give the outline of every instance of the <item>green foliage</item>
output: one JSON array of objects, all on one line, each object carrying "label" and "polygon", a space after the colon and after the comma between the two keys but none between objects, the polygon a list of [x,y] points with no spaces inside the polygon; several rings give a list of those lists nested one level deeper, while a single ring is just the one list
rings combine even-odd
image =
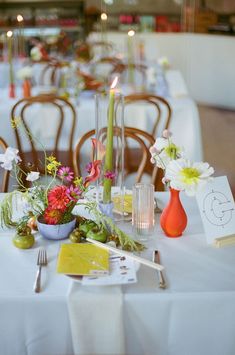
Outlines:
[{"label": "green foliage", "polygon": [[96,202],[92,201],[91,201],[84,203],[85,207],[90,213],[94,215],[96,223],[102,228],[110,230],[109,231],[109,232],[117,237],[120,243],[122,249],[130,251],[141,251],[145,249],[144,245],[134,240],[124,232],[117,227],[111,218],[103,214],[98,210]]}]

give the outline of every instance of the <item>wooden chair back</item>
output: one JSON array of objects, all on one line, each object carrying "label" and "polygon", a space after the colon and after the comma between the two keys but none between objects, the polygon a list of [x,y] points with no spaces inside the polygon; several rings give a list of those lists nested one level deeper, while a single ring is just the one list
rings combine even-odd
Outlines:
[{"label": "wooden chair back", "polygon": [[121,60],[115,57],[102,57],[97,60],[93,62],[91,66],[91,70],[94,76],[102,78],[108,84],[110,84],[112,82],[113,78],[112,76],[115,72],[117,66],[122,64]]},{"label": "wooden chair back", "polygon": [[[1,171],[1,177],[0,192],[7,192],[8,190],[9,179],[10,173],[9,171],[5,170],[0,167]],[[6,143],[2,137],[0,137],[0,153],[5,152],[7,148],[8,147]]]},{"label": "wooden chair back", "polygon": [[[124,101],[125,105],[127,105],[137,103],[145,103],[155,108],[156,114],[156,118],[154,119],[154,123],[151,131],[150,132],[153,137],[156,137],[157,133],[161,134],[163,132],[158,132],[158,130],[159,126],[160,126],[162,130],[167,129],[168,129],[170,124],[172,113],[171,107],[170,106],[167,100],[162,97],[151,94],[145,93],[136,93],[138,94],[134,94],[125,96]],[[144,119],[146,118],[141,118]]]},{"label": "wooden chair back", "polygon": [[[35,137],[33,129],[33,122],[34,116],[32,112],[30,116],[31,126],[28,120],[28,114],[26,118],[27,111],[35,105],[37,105],[38,112],[40,113],[41,108],[46,106],[54,108],[53,113],[51,114],[57,113],[53,119],[53,125],[56,121],[56,128],[53,127],[52,133],[53,137],[50,137],[50,144],[53,148],[46,152],[48,154],[52,154],[65,165],[72,166],[73,158],[72,160],[73,149],[74,133],[76,121],[76,113],[72,104],[65,99],[51,94],[44,94],[19,100],[13,107],[11,113],[11,122],[14,122],[20,119],[20,124],[16,123],[14,129],[17,145],[22,161],[21,166],[24,171],[28,171],[28,164],[33,165],[33,169],[45,174],[45,169],[44,162],[45,158],[43,148],[43,142],[38,142],[38,137]],[[48,117],[43,116],[43,112],[40,118],[42,127],[45,123],[45,130],[47,129],[45,120],[48,120]],[[65,150],[61,149],[59,146],[62,141],[67,138],[67,146]],[[26,140],[29,147],[26,152],[24,147]],[[66,132],[66,136],[62,136]],[[38,118],[38,115],[34,117]]]},{"label": "wooden chair back", "polygon": [[[155,186],[159,190],[163,190],[161,179],[162,176],[160,170],[156,168],[151,165],[151,173],[148,168],[151,155],[150,157],[149,149],[147,145],[154,145],[155,139],[149,134],[139,129],[131,127],[124,127],[124,140],[125,144],[124,151],[124,168],[125,172],[124,174],[125,178],[129,175],[135,173],[135,182],[140,182],[142,178],[144,173],[151,174],[151,181]],[[73,165],[75,170],[75,174],[79,176],[81,175],[82,157],[82,149],[85,143],[90,139],[95,136],[95,130],[91,130],[82,136],[75,147],[73,157]],[[120,128],[114,126],[114,136],[120,136]],[[136,143],[134,147],[131,146],[130,141],[131,140]],[[134,165],[130,163],[134,161],[138,163]],[[91,155],[91,160],[95,159]],[[106,133],[106,132],[104,132],[103,139]]]},{"label": "wooden chair back", "polygon": [[[146,82],[147,78],[146,73],[147,68],[145,65],[141,64],[130,63],[128,64],[121,63],[117,63],[113,71],[114,72],[120,75],[120,82],[123,84],[133,84],[137,87],[143,88],[146,86]],[[130,83],[129,80],[130,79],[128,73],[129,69],[133,70],[134,74],[134,83]]]},{"label": "wooden chair back", "polygon": [[40,85],[46,85],[57,86],[59,82],[61,70],[62,67],[70,65],[69,64],[69,63],[57,61],[58,60],[52,59],[54,60],[51,60],[46,64],[42,70],[40,78]]}]

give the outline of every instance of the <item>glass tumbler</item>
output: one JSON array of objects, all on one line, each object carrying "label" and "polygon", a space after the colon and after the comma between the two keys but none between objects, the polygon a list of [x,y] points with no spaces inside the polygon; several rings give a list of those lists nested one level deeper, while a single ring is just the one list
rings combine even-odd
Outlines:
[{"label": "glass tumbler", "polygon": [[154,187],[152,184],[140,183],[136,183],[133,188],[132,214],[132,224],[134,232],[137,238],[141,241],[148,241],[149,237],[153,232],[154,228]]}]

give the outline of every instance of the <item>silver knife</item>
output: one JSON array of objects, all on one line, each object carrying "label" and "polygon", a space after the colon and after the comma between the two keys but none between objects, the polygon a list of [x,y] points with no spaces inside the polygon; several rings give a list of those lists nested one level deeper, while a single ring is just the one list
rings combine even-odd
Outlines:
[{"label": "silver knife", "polygon": [[[166,284],[164,276],[162,271],[158,271],[159,281],[159,287],[163,289],[167,288],[166,287]],[[153,252],[152,261],[156,263],[160,264],[160,254],[158,250],[154,250]]]}]

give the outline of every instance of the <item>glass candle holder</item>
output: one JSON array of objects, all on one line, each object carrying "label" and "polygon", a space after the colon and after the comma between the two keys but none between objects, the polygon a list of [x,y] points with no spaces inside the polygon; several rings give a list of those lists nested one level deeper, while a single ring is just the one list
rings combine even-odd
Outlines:
[{"label": "glass candle holder", "polygon": [[100,95],[95,95],[96,107],[96,144],[95,159],[102,160],[100,177],[97,183],[97,196],[99,196],[99,202],[107,204],[112,202],[111,188],[115,187],[115,192],[123,196],[124,162],[124,132],[123,109],[124,106],[123,101],[123,96],[115,90],[112,90],[108,96]]},{"label": "glass candle holder", "polygon": [[150,184],[140,183],[136,183],[133,188],[132,214],[132,224],[134,232],[137,238],[141,241],[148,241],[149,237],[153,232],[154,228],[154,185]]}]

